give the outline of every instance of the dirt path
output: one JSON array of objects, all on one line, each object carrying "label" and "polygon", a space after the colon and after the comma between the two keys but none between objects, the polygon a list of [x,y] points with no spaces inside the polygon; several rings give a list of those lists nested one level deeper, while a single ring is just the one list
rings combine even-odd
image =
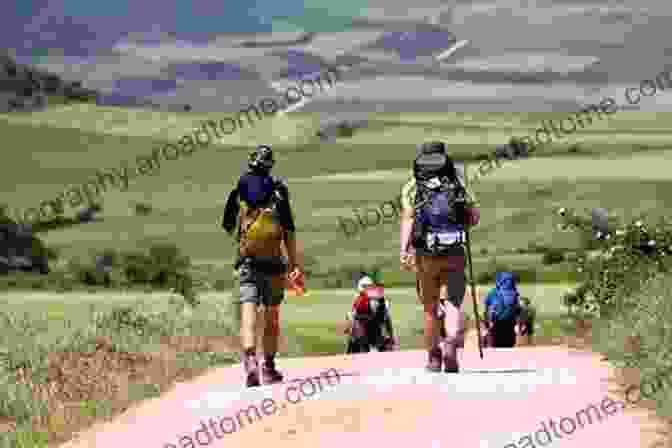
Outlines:
[{"label": "dirt path", "polygon": [[[605,396],[619,400],[619,379],[614,370],[596,354],[565,346],[525,347],[508,350],[486,350],[484,361],[479,359],[474,337],[471,333],[461,356],[463,371],[461,375],[428,374],[423,371],[424,353],[420,351],[282,360],[281,366],[289,378],[306,378],[334,368],[340,375],[340,384],[321,382],[323,391],[295,405],[287,402],[288,384],[244,390],[240,387],[240,367],[215,369],[189,383],[183,383],[162,397],[141,404],[110,423],[98,425],[62,448],[138,446],[163,448],[199,446],[195,433],[210,418],[232,423],[230,434],[220,434],[221,440],[212,439],[212,447],[238,442],[237,446],[339,447],[367,443],[439,447],[446,446],[508,448],[525,446],[525,435],[539,430],[540,421],[572,416],[591,404],[600,404]],[[654,447],[660,440],[665,424],[648,409],[625,407],[622,411],[577,429],[572,437],[563,436],[563,446],[588,447],[599,446],[610,440],[619,440],[619,446]],[[249,422],[240,411],[254,404],[261,410],[263,398],[271,398],[279,404],[277,413]],[[203,429],[199,436],[203,442],[207,438]]]}]

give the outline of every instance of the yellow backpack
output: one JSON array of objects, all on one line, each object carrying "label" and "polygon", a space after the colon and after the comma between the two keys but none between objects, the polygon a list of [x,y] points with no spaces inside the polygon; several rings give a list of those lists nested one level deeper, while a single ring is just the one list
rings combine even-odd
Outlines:
[{"label": "yellow backpack", "polygon": [[277,217],[275,207],[254,208],[249,206],[245,201],[241,201],[239,216],[240,240],[240,256],[255,256],[267,251],[272,244],[280,244],[284,235],[284,230]]}]

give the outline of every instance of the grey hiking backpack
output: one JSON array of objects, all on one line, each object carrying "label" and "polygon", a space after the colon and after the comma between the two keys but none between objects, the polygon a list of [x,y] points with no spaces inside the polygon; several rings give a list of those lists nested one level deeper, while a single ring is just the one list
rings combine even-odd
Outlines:
[{"label": "grey hiking backpack", "polygon": [[455,248],[461,248],[464,243],[464,232],[466,191],[460,182],[452,159],[446,154],[445,145],[441,142],[429,142],[421,146],[414,164],[414,175],[416,184],[415,207],[415,217],[413,231],[413,246],[434,255],[444,255],[455,254]]}]

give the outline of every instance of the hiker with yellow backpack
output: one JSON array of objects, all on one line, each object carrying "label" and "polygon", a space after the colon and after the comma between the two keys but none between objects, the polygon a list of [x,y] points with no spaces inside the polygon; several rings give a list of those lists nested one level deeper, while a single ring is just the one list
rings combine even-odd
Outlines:
[{"label": "hiker with yellow backpack", "polygon": [[[246,377],[246,387],[282,382],[284,376],[275,368],[275,357],[278,351],[280,323],[279,314],[280,306],[284,299],[287,282],[302,283],[303,267],[299,265],[294,221],[286,182],[269,174],[275,163],[271,146],[261,145],[249,156],[248,169],[240,178],[236,187],[227,198],[222,226],[231,236],[237,227],[238,255],[234,266],[238,275],[241,330],[242,362]],[[260,369],[257,357],[256,344],[257,308],[264,304],[262,316],[264,329],[263,344],[264,359]]]}]

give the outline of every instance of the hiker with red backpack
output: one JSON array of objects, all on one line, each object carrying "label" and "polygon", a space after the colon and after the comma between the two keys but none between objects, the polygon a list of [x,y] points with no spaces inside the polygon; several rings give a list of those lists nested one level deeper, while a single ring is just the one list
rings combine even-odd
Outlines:
[{"label": "hiker with red backpack", "polygon": [[[247,171],[240,177],[237,186],[227,198],[222,226],[231,235],[237,227],[238,251],[235,264],[239,285],[239,298],[238,303],[240,307],[242,359],[246,377],[246,387],[282,382],[284,376],[275,368],[275,359],[278,349],[280,322],[279,315],[280,305],[283,301],[288,278],[294,283],[301,283],[303,269],[299,264],[294,222],[286,182],[269,174],[275,163],[271,146],[262,145],[250,154]],[[263,322],[263,347],[264,359],[260,370],[258,362],[256,346],[257,310],[260,305],[264,305],[262,316]]]},{"label": "hiker with red backpack", "polygon": [[[380,282],[374,281],[367,273],[361,273],[360,277],[356,283],[358,293],[354,299],[351,312],[347,314],[350,324],[344,332],[349,335],[346,354],[370,352],[372,346],[380,352],[398,350],[399,344],[394,335],[394,330],[390,313],[390,303],[385,297],[384,285]],[[388,336],[383,336],[383,328],[387,331]]]},{"label": "hiker with red backpack", "polygon": [[486,308],[485,316],[486,316],[485,326],[487,330],[487,346],[497,348],[511,348],[515,346],[516,340],[516,329],[522,309],[520,302],[520,295],[517,289],[515,275],[510,272],[496,272],[496,286],[490,290],[483,302]]},{"label": "hiker with red backpack", "polygon": [[466,259],[468,253],[465,249],[468,227],[479,224],[480,214],[474,196],[459,178],[455,165],[447,153],[446,146],[443,142],[429,142],[420,145],[413,167],[413,178],[402,188],[402,212],[400,230],[400,261],[402,270],[415,270],[416,275],[418,298],[423,307],[425,344],[428,354],[427,371],[435,372],[458,373],[457,348],[462,345],[464,316],[462,307],[466,289]]}]

